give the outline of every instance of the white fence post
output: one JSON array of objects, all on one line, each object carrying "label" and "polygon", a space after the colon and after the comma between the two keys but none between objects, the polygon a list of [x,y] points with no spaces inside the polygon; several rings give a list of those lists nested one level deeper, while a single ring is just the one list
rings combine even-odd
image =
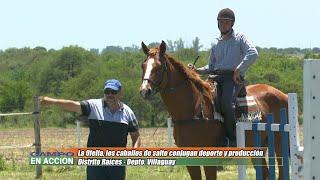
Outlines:
[{"label": "white fence post", "polygon": [[289,93],[288,96],[288,114],[290,129],[289,135],[290,137],[290,148],[291,168],[291,178],[295,180],[298,179],[302,179],[302,155],[303,147],[300,146],[299,130],[298,113],[298,107],[297,94],[295,93]]},{"label": "white fence post", "polygon": [[168,143],[168,147],[172,147],[173,145],[173,135],[172,120],[170,116],[168,119],[167,117],[167,131]]},{"label": "white fence post", "polygon": [[[236,131],[237,147],[245,147],[245,133],[244,126],[243,122],[238,122],[236,125]],[[246,165],[239,165],[244,163],[244,160],[239,160],[238,169],[238,176],[239,180],[246,180]]]},{"label": "white fence post", "polygon": [[309,180],[316,179],[320,179],[320,173],[319,169],[320,161],[320,133],[319,129],[320,125],[320,68],[320,60],[310,60],[306,59],[304,62],[303,78],[304,94],[304,104],[303,108],[304,114],[304,155],[303,153],[304,160],[303,169],[304,179]]}]

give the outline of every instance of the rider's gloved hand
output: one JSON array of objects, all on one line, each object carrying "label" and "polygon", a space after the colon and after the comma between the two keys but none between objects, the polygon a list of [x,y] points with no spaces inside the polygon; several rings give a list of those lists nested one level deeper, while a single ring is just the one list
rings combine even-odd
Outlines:
[{"label": "rider's gloved hand", "polygon": [[240,75],[240,71],[241,70],[237,69],[234,71],[233,78],[234,82],[237,84],[241,84],[242,82]]}]

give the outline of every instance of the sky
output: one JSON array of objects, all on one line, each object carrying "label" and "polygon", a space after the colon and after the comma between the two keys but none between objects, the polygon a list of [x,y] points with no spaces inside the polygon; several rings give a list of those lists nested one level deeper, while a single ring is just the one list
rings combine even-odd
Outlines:
[{"label": "sky", "polygon": [[42,46],[48,49],[60,49],[65,46],[76,45],[89,49],[94,48],[101,49],[113,45],[125,46],[140,45],[142,40],[147,44],[154,42],[161,42],[161,40],[177,40],[181,38],[185,41],[185,45],[190,47],[195,37],[199,37],[204,49],[208,49],[213,41],[219,34],[216,18],[219,10],[228,7],[234,10],[236,17],[234,31],[244,33],[255,46],[270,48],[268,47],[285,48],[291,47],[306,48],[320,47],[320,0],[214,0],[162,0],[158,1],[146,0],[30,0],[26,1],[16,0],[1,0],[0,5],[1,26],[0,31],[0,49],[4,50],[13,47],[17,48]]}]

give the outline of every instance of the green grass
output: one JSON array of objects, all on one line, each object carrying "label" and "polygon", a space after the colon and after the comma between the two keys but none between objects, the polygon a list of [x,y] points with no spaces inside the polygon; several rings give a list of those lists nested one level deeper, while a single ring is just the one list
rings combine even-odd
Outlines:
[{"label": "green grass", "polygon": [[[129,166],[127,169],[126,179],[129,180],[182,180],[186,180],[190,179],[188,172],[184,166],[165,167],[157,166],[136,166],[138,167]],[[86,179],[86,171],[85,166],[43,166],[43,174],[41,179],[46,180],[58,180],[62,179],[65,180],[69,180]],[[24,165],[20,165],[14,168],[10,167],[10,168],[4,171],[0,171],[0,179],[35,179],[35,166]],[[237,166],[227,166],[224,171],[219,171],[218,174],[219,179],[230,180],[237,180]],[[248,179],[254,179],[254,171],[252,168],[248,168],[247,173]],[[205,178],[203,174],[203,179]]]},{"label": "green grass", "polygon": [[[0,130],[0,179],[35,179],[35,167],[28,164],[29,153],[34,151],[34,147],[18,148],[16,147],[32,144],[34,141],[33,129],[29,128],[22,129],[4,129]],[[127,180],[164,180],[175,179],[179,180],[190,179],[187,169],[183,166],[176,166],[172,167],[162,166],[127,166]],[[42,152],[53,148],[65,148],[76,147],[76,131],[74,127],[72,128],[41,128],[41,134]],[[86,171],[85,166],[43,166],[43,174],[41,179],[56,180],[64,179],[65,180],[70,179],[74,180],[79,179],[86,179]],[[140,131],[143,147],[167,147],[167,139],[166,128],[142,128]],[[218,171],[218,179],[237,179],[237,165],[225,166],[223,171]],[[81,128],[81,146],[85,147],[88,134],[88,128]],[[248,166],[247,171],[247,175],[248,179],[255,179],[255,173],[252,166]],[[128,137],[128,147],[131,147],[131,141]],[[204,180],[204,173],[202,172]]]}]

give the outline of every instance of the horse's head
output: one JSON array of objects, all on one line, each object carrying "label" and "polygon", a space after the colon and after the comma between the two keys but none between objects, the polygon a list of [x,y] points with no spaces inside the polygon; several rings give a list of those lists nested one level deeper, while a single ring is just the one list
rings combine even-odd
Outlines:
[{"label": "horse's head", "polygon": [[161,88],[162,90],[166,83],[165,80],[165,76],[166,72],[168,69],[167,60],[165,56],[166,49],[166,45],[164,41],[162,41],[159,47],[150,49],[146,46],[143,42],[141,43],[143,51],[147,56],[142,65],[143,74],[142,75],[142,84],[140,88],[140,93],[143,98],[147,99],[156,94]]}]

